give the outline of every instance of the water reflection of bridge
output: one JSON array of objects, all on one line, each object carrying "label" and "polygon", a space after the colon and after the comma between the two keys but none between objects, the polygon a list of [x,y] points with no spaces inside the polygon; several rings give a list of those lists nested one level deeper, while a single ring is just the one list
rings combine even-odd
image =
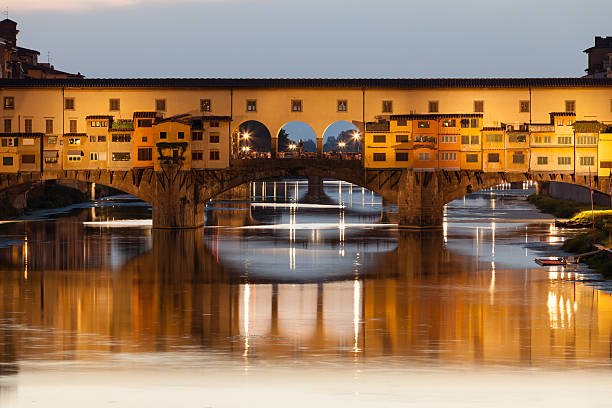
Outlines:
[{"label": "water reflection of bridge", "polygon": [[[572,364],[576,360],[607,361],[610,357],[612,310],[611,297],[585,286],[566,284],[560,275],[495,271],[479,267],[476,259],[451,253],[444,245],[441,231],[403,233],[396,237],[397,249],[376,255],[376,262],[360,274],[335,281],[275,283],[246,278],[224,266],[212,233],[154,231],[152,249],[137,256],[138,248],[133,248],[133,257],[116,270],[108,257],[94,269],[83,271],[80,267],[88,262],[62,261],[47,257],[46,234],[62,237],[86,237],[50,243],[75,248],[57,255],[87,258],[87,252],[98,253],[108,243],[81,230],[81,223],[55,223],[27,243],[2,249],[2,267],[0,318],[11,323],[0,325],[1,357],[4,374],[17,372],[17,360],[38,358],[55,359],[98,358],[106,352],[159,352],[194,346],[245,355],[305,358],[324,353],[374,357],[392,355],[444,362],[547,364]],[[27,329],[37,329],[37,340],[31,340]],[[28,234],[28,223],[15,227]]]}]

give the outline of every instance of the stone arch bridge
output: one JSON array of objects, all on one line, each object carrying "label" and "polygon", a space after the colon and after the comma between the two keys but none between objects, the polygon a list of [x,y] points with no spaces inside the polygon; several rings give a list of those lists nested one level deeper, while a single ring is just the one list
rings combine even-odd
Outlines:
[{"label": "stone arch bridge", "polygon": [[252,160],[234,160],[229,168],[217,170],[183,170],[180,165],[163,165],[159,172],[149,168],[124,171],[106,170],[68,170],[37,172],[0,173],[0,192],[15,187],[44,180],[72,180],[103,185],[114,188],[135,196],[151,204],[153,208],[153,228],[194,228],[204,225],[204,208],[207,201],[222,193],[245,183],[264,179],[288,177],[327,178],[349,182],[368,189],[397,204],[399,212],[399,225],[403,227],[435,227],[441,225],[443,205],[469,193],[504,183],[532,180],[544,185],[550,181],[574,184],[585,187],[592,186],[594,190],[607,194],[611,192],[609,178],[603,178],[555,173],[487,173],[480,171],[445,171],[417,172],[407,169],[364,169],[360,160],[302,159],[256,159]]}]

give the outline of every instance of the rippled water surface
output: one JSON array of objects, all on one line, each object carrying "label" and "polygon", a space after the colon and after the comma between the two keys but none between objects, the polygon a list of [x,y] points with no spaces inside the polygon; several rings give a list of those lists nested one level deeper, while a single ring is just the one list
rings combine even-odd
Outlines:
[{"label": "rippled water surface", "polygon": [[127,197],[116,197],[60,211],[39,212],[19,221],[0,224],[0,406],[105,406],[197,407],[350,405],[357,406],[609,406],[612,347],[612,299],[605,284],[583,269],[567,270],[537,267],[533,261],[538,256],[557,254],[566,233],[555,229],[550,219],[523,201],[529,190],[497,190],[471,195],[447,205],[443,229],[428,231],[397,230],[395,208],[368,191],[345,183],[325,182],[325,196],[312,199],[303,181],[257,183],[247,198],[210,201],[204,230],[175,232],[151,230],[150,206]]}]

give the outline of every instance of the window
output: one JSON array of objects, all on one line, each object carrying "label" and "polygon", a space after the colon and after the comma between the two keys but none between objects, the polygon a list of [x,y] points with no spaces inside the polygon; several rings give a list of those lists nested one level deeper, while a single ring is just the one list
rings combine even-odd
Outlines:
[{"label": "window", "polygon": [[392,113],[393,111],[393,101],[389,100],[386,100],[382,101],[382,112],[385,113]]},{"label": "window", "polygon": [[466,162],[469,163],[477,163],[478,161],[478,154],[466,154]]},{"label": "window", "polygon": [[73,98],[65,98],[64,101],[64,109],[67,110],[74,110],[75,108],[75,99]]},{"label": "window", "polygon": [[8,139],[3,138],[2,140],[1,138],[1,147],[7,147],[8,145]]},{"label": "window", "polygon": [[378,162],[386,161],[386,153],[373,153],[373,161]]},{"label": "window", "polygon": [[[255,100],[247,100],[246,103],[246,110],[250,112],[254,112],[257,111],[257,101]],[[213,160],[212,158],[211,160]],[[211,153],[212,155],[212,152]]]},{"label": "window", "polygon": [[291,103],[291,111],[294,112],[302,112],[302,100],[292,100]]},{"label": "window", "polygon": [[572,144],[572,138],[569,136],[564,136],[562,137],[558,137],[557,140],[558,144]]},{"label": "window", "polygon": [[94,142],[96,142],[96,136],[89,136],[89,141],[93,143]]},{"label": "window", "polygon": [[558,157],[558,165],[571,165],[571,157]]},{"label": "window", "polygon": [[57,142],[57,137],[53,136],[49,136],[47,140],[47,143],[50,144],[56,144]]},{"label": "window", "polygon": [[575,100],[566,100],[565,103],[565,111],[568,112],[575,112],[576,110],[576,105]]},{"label": "window", "polygon": [[456,120],[454,119],[446,119],[442,121],[442,127],[456,127]]},{"label": "window", "polygon": [[219,143],[220,141],[220,137],[219,133],[218,133],[214,132],[216,133],[211,133],[209,136],[209,142],[212,143]]},{"label": "window", "polygon": [[551,136],[536,136],[535,139],[535,143],[551,143]]},{"label": "window", "polygon": [[574,122],[573,121],[572,119],[567,119],[566,125],[568,126],[572,126]]},{"label": "window", "polygon": [[500,160],[499,153],[489,153],[487,157],[487,161],[490,163],[499,163]]},{"label": "window", "polygon": [[209,159],[213,161],[221,160],[220,159],[220,154],[218,150],[211,150],[209,153]]},{"label": "window", "polygon": [[219,122],[217,121],[212,121],[210,122],[209,123],[209,127],[214,128],[219,128]]},{"label": "window", "polygon": [[202,161],[203,159],[203,152],[199,151],[193,151],[192,154],[192,160],[195,161]]},{"label": "window", "polygon": [[431,113],[435,113],[439,111],[439,105],[438,101],[429,101],[428,106],[429,106],[429,110],[427,110]]},{"label": "window", "polygon": [[474,103],[474,112],[484,112],[484,101],[480,100],[475,100]]},{"label": "window", "polygon": [[211,99],[200,99],[200,111],[203,112],[211,112]]},{"label": "window", "polygon": [[152,153],[152,148],[138,148],[138,160],[141,161],[151,161],[153,160]]},{"label": "window", "polygon": [[177,138],[180,139],[184,139],[185,137],[185,136],[184,132],[178,132]]},{"label": "window", "polygon": [[512,143],[525,143],[526,141],[526,135],[518,135],[513,134],[509,135],[509,142]]},{"label": "window", "polygon": [[578,136],[577,139],[576,144],[580,145],[593,144],[597,144],[597,136]]},{"label": "window", "polygon": [[77,120],[72,119],[69,122],[69,126],[71,134],[72,133],[76,133],[77,131]]},{"label": "window", "polygon": [[557,126],[563,126],[564,124],[564,123],[563,119],[558,119],[557,122]]},{"label": "window", "polygon": [[457,136],[455,135],[441,135],[440,138],[440,142],[443,143],[456,143],[457,141]]},{"label": "window", "polygon": [[11,130],[12,126],[12,120],[10,119],[4,119],[4,129],[5,133],[9,133],[13,130]]},{"label": "window", "polygon": [[[346,112],[347,110],[348,103],[347,100],[338,100],[337,103],[337,111],[340,112]],[[611,100],[611,104],[612,106],[612,102]]]},{"label": "window", "polygon": [[376,143],[386,143],[386,135],[374,135],[373,138],[373,142]]},{"label": "window", "polygon": [[112,161],[129,161],[131,157],[130,153],[128,152],[113,152],[112,155]]},{"label": "window", "polygon": [[541,156],[537,157],[537,164],[540,165],[547,165],[548,163],[548,157],[544,157]]},{"label": "window", "polygon": [[36,156],[31,154],[21,155],[21,163],[24,164],[35,164],[36,160]]},{"label": "window", "polygon": [[408,134],[399,134],[401,135],[396,135],[396,143],[404,143],[409,142],[409,138],[410,139]]},{"label": "window", "polygon": [[113,98],[109,99],[109,111],[119,111],[120,109],[120,99],[111,99]]},{"label": "window", "polygon": [[24,129],[25,133],[32,133],[32,119],[24,119]]},{"label": "window", "polygon": [[398,161],[409,161],[409,153],[407,152],[396,152],[395,156],[395,160]]},{"label": "window", "polygon": [[3,98],[4,102],[4,109],[6,110],[10,110],[14,109],[14,97],[5,97]]},{"label": "window", "polygon": [[152,127],[153,123],[152,119],[138,119],[137,123],[138,127]]},{"label": "window", "polygon": [[33,146],[35,144],[35,140],[32,138],[26,138],[22,139],[22,145],[25,146]]},{"label": "window", "polygon": [[148,141],[148,137],[147,136],[143,136],[141,139],[143,143],[146,143]]},{"label": "window", "polygon": [[167,139],[167,132],[160,132],[160,134],[159,138],[162,139]]},{"label": "window", "polygon": [[81,161],[81,157],[80,155],[76,156],[78,155],[70,155],[69,153],[68,157],[68,161]]},{"label": "window", "polygon": [[522,113],[529,113],[530,111],[530,101],[528,100],[520,100],[519,103],[519,112]]},{"label": "window", "polygon": [[69,138],[69,144],[72,145],[80,145],[81,143],[81,139],[79,138]]},{"label": "window", "polygon": [[479,128],[479,119],[475,118],[477,119],[471,119],[471,128]]},{"label": "window", "polygon": [[3,166],[12,166],[13,164],[13,157],[8,156],[4,156],[3,159]]},{"label": "window", "polygon": [[522,152],[518,152],[513,154],[513,164],[524,164],[525,162],[525,157],[523,153]]},{"label": "window", "polygon": [[155,107],[156,111],[160,111],[162,112],[166,111],[166,100],[164,99],[156,99],[155,102]]},{"label": "window", "polygon": [[418,124],[418,128],[429,128],[430,126],[429,122],[427,121],[418,121],[417,126]]},{"label": "window", "polygon": [[90,161],[98,161],[98,153],[96,152],[90,152]]},{"label": "window", "polygon": [[419,152],[418,156],[418,160],[421,161],[429,161],[430,159],[430,153],[428,152]]},{"label": "window", "polygon": [[461,128],[469,128],[470,126],[470,120],[468,119],[461,119]]},{"label": "window", "polygon": [[592,157],[580,157],[580,165],[583,166],[594,166],[594,157],[590,156]]},{"label": "window", "polygon": [[48,134],[52,134],[54,126],[53,125],[53,119],[46,119],[45,124],[45,133]]},{"label": "window", "polygon": [[463,144],[468,145],[470,142],[470,136],[468,135],[462,135],[461,138],[461,144]]},{"label": "window", "polygon": [[98,137],[97,141],[100,142],[106,142],[106,136],[98,136]]},{"label": "window", "polygon": [[440,160],[443,161],[453,161],[457,160],[457,153],[455,152],[441,152],[440,155]]},{"label": "window", "polygon": [[437,138],[429,136],[425,135],[416,135],[414,136],[414,140],[415,142],[426,143],[435,143]]},{"label": "window", "polygon": [[398,127],[399,126],[407,126],[407,121],[408,123],[407,119],[399,119],[396,122]]},{"label": "window", "polygon": [[111,141],[114,143],[127,143],[131,142],[131,136],[130,134],[118,133],[114,133],[111,137]]},{"label": "window", "polygon": [[58,159],[59,153],[54,151],[54,152],[47,151],[45,152],[44,153],[44,162],[49,164],[58,163]]},{"label": "window", "polygon": [[196,131],[192,132],[192,140],[195,141],[202,141],[203,139],[203,132],[199,131]]},{"label": "window", "polygon": [[486,141],[489,143],[498,143],[503,142],[503,134],[487,134],[486,137]]}]

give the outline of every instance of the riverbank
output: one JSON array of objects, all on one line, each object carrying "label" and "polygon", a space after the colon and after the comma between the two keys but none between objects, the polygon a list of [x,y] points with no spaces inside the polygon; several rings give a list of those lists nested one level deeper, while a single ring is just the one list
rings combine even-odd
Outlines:
[{"label": "riverbank", "polygon": [[[551,214],[560,218],[571,218],[572,221],[587,223],[592,222],[594,215],[595,223],[595,235],[592,229],[568,239],[563,243],[562,248],[564,251],[577,254],[589,252],[593,250],[593,238],[598,243],[608,247],[612,247],[612,210],[606,209],[596,206],[596,211],[592,212],[590,204],[578,203],[562,200],[540,195],[531,195],[526,200],[537,207],[540,211]],[[602,252],[597,254],[581,258],[581,261],[586,264],[592,269],[607,278],[612,278],[612,257],[606,253]]]}]

